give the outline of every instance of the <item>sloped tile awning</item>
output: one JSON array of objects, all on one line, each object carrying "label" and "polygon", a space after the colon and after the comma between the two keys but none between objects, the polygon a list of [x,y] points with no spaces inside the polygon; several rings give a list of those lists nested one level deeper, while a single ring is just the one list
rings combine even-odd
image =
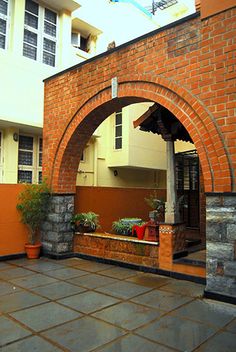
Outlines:
[{"label": "sloped tile awning", "polygon": [[142,115],[137,119],[133,123],[134,128],[139,127],[141,131],[150,132],[161,135],[164,140],[173,140],[171,141],[180,140],[193,143],[189,134],[185,128],[177,118],[167,109],[161,105],[155,103]]}]

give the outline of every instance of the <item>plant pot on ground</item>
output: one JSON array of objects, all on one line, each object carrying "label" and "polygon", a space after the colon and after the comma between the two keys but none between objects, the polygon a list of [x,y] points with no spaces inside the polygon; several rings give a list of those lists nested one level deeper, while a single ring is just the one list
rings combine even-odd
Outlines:
[{"label": "plant pot on ground", "polygon": [[99,222],[99,215],[94,213],[95,212],[89,211],[91,212],[83,213],[78,213],[73,216],[71,221],[74,231],[83,233],[87,233],[94,232],[100,227]]},{"label": "plant pot on ground", "polygon": [[[20,213],[21,217],[21,222],[27,225],[28,229],[28,241],[25,245],[26,252],[29,259],[34,259],[39,257],[40,249],[41,245],[40,238],[40,227],[42,223],[45,219],[47,215],[48,211],[50,194],[50,190],[45,181],[40,184],[25,184],[24,189],[20,193],[18,197],[18,203],[16,207]],[[31,253],[33,249],[33,255]]]}]

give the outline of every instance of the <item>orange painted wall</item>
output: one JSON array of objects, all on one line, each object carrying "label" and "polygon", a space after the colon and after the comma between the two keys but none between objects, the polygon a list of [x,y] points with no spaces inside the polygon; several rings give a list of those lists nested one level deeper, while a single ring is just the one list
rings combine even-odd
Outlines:
[{"label": "orange painted wall", "polygon": [[202,0],[201,3],[201,18],[205,18],[213,15],[228,9],[232,8],[236,6],[236,0],[222,0],[218,1],[214,0]]},{"label": "orange painted wall", "polygon": [[27,230],[26,226],[21,223],[19,214],[16,209],[17,199],[19,193],[22,189],[24,185],[6,184],[0,184],[0,241],[0,256],[8,255],[12,254],[25,253],[24,246],[27,239]]},{"label": "orange painted wall", "polygon": [[[151,189],[125,188],[97,187],[85,187],[80,186],[76,187],[75,206],[75,213],[93,211],[101,216],[99,217],[101,228],[100,230],[106,232],[111,232],[112,222],[121,218],[128,217],[137,217],[141,218],[145,221],[149,221],[148,214],[151,209],[145,202],[144,198],[149,196],[152,191]],[[159,199],[165,199],[166,191],[161,189],[157,190]]]}]

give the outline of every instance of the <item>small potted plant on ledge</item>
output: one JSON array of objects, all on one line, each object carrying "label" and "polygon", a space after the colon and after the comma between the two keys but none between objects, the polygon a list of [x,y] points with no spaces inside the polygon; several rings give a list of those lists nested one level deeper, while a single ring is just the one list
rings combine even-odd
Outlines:
[{"label": "small potted plant on ledge", "polygon": [[116,221],[115,220],[112,224],[112,231],[119,235],[131,236],[133,233],[133,229],[134,225],[138,225],[140,226],[144,224],[143,220],[140,218],[123,218]]},{"label": "small potted plant on ledge", "polygon": [[25,184],[23,191],[19,193],[17,208],[21,215],[21,222],[27,225],[28,229],[28,241],[25,245],[26,254],[29,259],[35,259],[39,257],[41,245],[40,238],[40,226],[43,221],[46,217],[48,210],[50,194],[50,190],[45,181],[40,184]]},{"label": "small potted plant on ledge", "polygon": [[145,198],[146,203],[150,206],[153,210],[149,212],[149,218],[155,222],[164,222],[165,214],[165,203],[162,199],[158,199],[157,192],[155,191],[151,194],[150,194],[149,198]]},{"label": "small potted plant on ledge", "polygon": [[83,233],[95,232],[100,226],[99,223],[99,215],[94,213],[95,212],[89,211],[91,212],[83,213],[78,213],[73,216],[71,222],[72,226],[74,230],[75,231]]}]

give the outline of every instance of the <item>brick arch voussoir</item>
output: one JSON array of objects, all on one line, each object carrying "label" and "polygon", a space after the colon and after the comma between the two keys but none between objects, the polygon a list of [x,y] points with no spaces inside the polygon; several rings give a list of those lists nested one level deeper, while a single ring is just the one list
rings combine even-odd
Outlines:
[{"label": "brick arch voussoir", "polygon": [[[215,187],[218,177],[216,171],[221,169],[221,165],[218,158],[225,158],[225,151],[224,146],[217,133],[214,136],[214,143],[212,140],[211,135],[207,134],[209,130],[216,131],[213,121],[200,102],[187,91],[168,80],[158,76],[155,80],[149,75],[145,76],[145,81],[142,75],[135,75],[130,75],[119,82],[119,90],[117,99],[111,99],[111,91],[110,86],[104,87],[86,100],[82,102],[68,124],[58,145],[57,152],[55,156],[54,165],[53,183],[54,187],[59,192],[64,190],[64,182],[63,176],[65,168],[65,164],[68,163],[68,157],[71,156],[68,146],[71,144],[76,130],[79,131],[84,120],[88,123],[89,119],[94,118],[93,113],[95,111],[105,119],[108,115],[104,117],[104,112],[100,109],[106,104],[110,104],[121,107],[127,105],[124,100],[131,96],[133,102],[144,101],[154,101],[164,106],[174,114],[186,128],[191,136],[198,152],[204,176],[205,191],[213,191]],[[221,153],[212,152],[212,147],[216,141],[220,147]],[[224,170],[230,174],[227,158],[224,161]],[[205,145],[203,137],[207,135],[209,139],[209,146]],[[69,185],[68,191],[73,189],[72,185]],[[102,117],[100,117],[98,125],[102,122]],[[225,182],[230,184],[229,177]],[[69,176],[67,175],[67,179],[69,182]],[[118,104],[121,99],[122,103]]]},{"label": "brick arch voussoir", "polygon": [[[230,161],[224,141],[221,137],[220,132],[213,118],[200,101],[189,92],[182,87],[178,86],[174,82],[159,76],[154,80],[140,84],[140,89],[143,90],[143,95],[154,101],[156,101],[167,108],[176,116],[189,132],[195,144],[200,139],[204,148],[200,148],[198,152],[203,149],[205,149],[205,156],[201,151],[200,160],[206,169],[206,164],[205,160],[208,159],[208,170],[204,170],[204,175],[206,175],[205,184],[207,191],[227,191],[231,190],[232,184],[232,170],[230,166]],[[134,96],[136,94],[140,95],[138,87],[137,81],[133,82],[133,87],[129,80],[129,91],[133,91]],[[211,185],[208,176],[210,171],[212,180]],[[154,84],[157,90],[153,90],[150,86]],[[159,95],[158,100],[157,101],[155,95]],[[173,107],[173,103],[176,103],[176,107]],[[136,78],[129,76],[129,79]],[[223,159],[225,163],[221,163]],[[140,74],[138,79],[141,79]],[[222,183],[222,177],[224,178]]]}]

